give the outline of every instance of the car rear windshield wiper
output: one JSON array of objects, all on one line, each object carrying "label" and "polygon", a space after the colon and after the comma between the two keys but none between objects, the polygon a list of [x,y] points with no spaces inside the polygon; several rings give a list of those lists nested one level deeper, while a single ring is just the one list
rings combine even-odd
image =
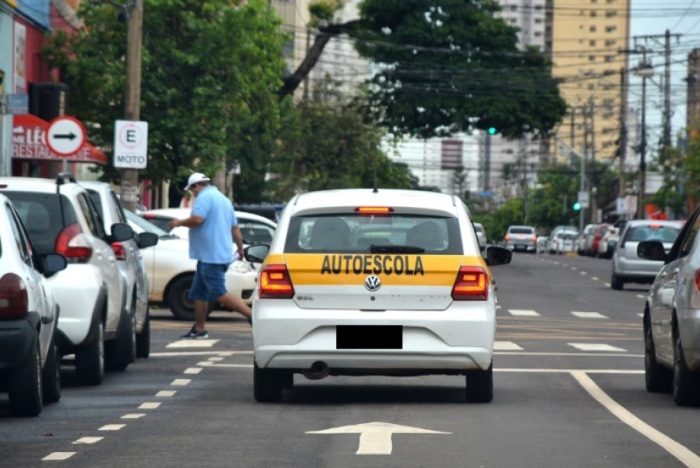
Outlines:
[{"label": "car rear windshield wiper", "polygon": [[370,245],[370,253],[424,253],[425,249],[420,247],[410,246],[383,245],[382,245]]}]

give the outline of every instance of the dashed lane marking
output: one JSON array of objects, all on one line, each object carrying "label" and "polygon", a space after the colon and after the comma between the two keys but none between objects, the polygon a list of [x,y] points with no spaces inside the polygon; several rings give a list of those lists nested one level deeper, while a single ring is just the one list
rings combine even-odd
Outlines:
[{"label": "dashed lane marking", "polygon": [[183,340],[180,340],[170,343],[165,347],[170,348],[188,348],[209,347],[213,347],[220,340],[216,339],[187,339]]},{"label": "dashed lane marking", "polygon": [[516,316],[539,316],[540,314],[533,310],[517,309],[509,309],[508,311],[511,315]]},{"label": "dashed lane marking", "polygon": [[121,419],[139,419],[145,416],[145,414],[143,413],[129,413],[131,414],[126,414],[122,416],[121,415]]},{"label": "dashed lane marking", "polygon": [[146,403],[142,403],[138,408],[139,409],[156,409],[162,404],[159,402],[144,402]]},{"label": "dashed lane marking", "polygon": [[515,343],[508,341],[495,341],[494,344],[494,351],[513,351],[522,350],[524,349]]},{"label": "dashed lane marking", "polygon": [[607,319],[608,317],[598,312],[586,312],[572,311],[571,314],[577,317],[591,319]]},{"label": "dashed lane marking", "polygon": [[203,368],[197,367],[193,368],[187,368],[184,372],[184,374],[193,374],[195,375],[201,373],[202,369]]},{"label": "dashed lane marking", "polygon": [[126,426],[126,424],[110,424],[103,426],[98,429],[100,431],[116,431],[120,430]]},{"label": "dashed lane marking", "polygon": [[156,397],[170,397],[174,396],[177,392],[173,390],[162,390],[156,393]]},{"label": "dashed lane marking", "polygon": [[94,444],[104,439],[104,437],[83,437],[73,442],[73,444],[77,445],[80,444]]},{"label": "dashed lane marking", "polygon": [[191,379],[176,379],[169,385],[174,386],[185,386],[191,383]]},{"label": "dashed lane marking", "polygon": [[626,352],[626,350],[621,348],[606,344],[588,343],[566,343],[570,346],[583,351],[589,351],[620,352]]},{"label": "dashed lane marking", "polygon": [[54,452],[41,459],[43,460],[41,461],[63,461],[68,459],[77,453],[78,452]]}]

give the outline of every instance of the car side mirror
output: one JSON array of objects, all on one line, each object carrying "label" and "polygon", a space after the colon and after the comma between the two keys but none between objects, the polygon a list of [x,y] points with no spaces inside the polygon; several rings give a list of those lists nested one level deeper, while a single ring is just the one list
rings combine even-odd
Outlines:
[{"label": "car side mirror", "polygon": [[137,240],[137,244],[140,249],[153,246],[157,244],[159,239],[157,234],[148,232],[143,232],[139,234],[134,234]]},{"label": "car side mirror", "polygon": [[67,267],[67,260],[63,255],[55,253],[49,253],[41,256],[41,262],[42,274],[47,278],[51,277],[56,273],[63,270]]},{"label": "car side mirror", "polygon": [[111,226],[111,242],[120,242],[128,240],[134,238],[134,232],[132,228],[128,224],[124,223],[116,223]]},{"label": "car side mirror", "polygon": [[659,241],[643,241],[638,244],[637,249],[637,254],[641,259],[660,261],[664,261],[666,257],[665,249],[663,243]]},{"label": "car side mirror", "polygon": [[497,246],[488,246],[486,249],[486,262],[488,266],[493,266],[507,264],[511,262],[513,253],[510,249],[505,248]]},{"label": "car side mirror", "polygon": [[263,244],[257,244],[246,247],[244,250],[245,259],[250,262],[257,263],[263,263],[270,249],[269,245]]}]

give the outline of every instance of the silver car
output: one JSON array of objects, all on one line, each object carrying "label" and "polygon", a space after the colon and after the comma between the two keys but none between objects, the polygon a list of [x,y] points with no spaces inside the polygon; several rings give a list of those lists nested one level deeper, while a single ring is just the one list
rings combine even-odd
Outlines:
[{"label": "silver car", "polygon": [[615,290],[622,290],[626,282],[640,283],[652,283],[663,263],[662,261],[640,258],[637,253],[637,247],[640,242],[655,240],[662,243],[666,252],[670,250],[680,231],[682,223],[678,221],[636,220],[629,220],[626,225],[620,237],[620,241],[613,255],[612,263],[611,288]]},{"label": "silver car", "polygon": [[480,250],[485,250],[487,243],[487,238],[484,227],[481,223],[474,222],[473,224],[476,234]]},{"label": "silver car", "polygon": [[700,208],[688,219],[670,250],[666,253],[664,243],[658,240],[641,241],[637,247],[639,257],[662,265],[647,295],[643,318],[645,345],[645,363],[646,389],[651,392],[672,391],[674,401],[680,406],[700,404],[700,238],[698,234],[700,227]]}]

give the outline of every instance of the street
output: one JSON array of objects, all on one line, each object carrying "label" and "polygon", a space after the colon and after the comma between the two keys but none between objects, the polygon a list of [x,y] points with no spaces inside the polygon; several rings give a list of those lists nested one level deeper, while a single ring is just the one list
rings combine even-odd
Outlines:
[{"label": "street", "polygon": [[646,467],[700,466],[699,408],[677,408],[669,394],[652,394],[645,391],[641,316],[647,285],[627,284],[622,292],[610,289],[610,260],[574,256],[515,254],[510,265],[494,267],[499,304],[494,367],[494,401],[489,404],[464,403],[464,377],[450,376],[401,378],[381,377],[331,377],[313,382],[298,375],[280,404],[258,404],[253,398],[251,329],[240,315],[216,311],[208,320],[209,340],[178,340],[191,324],[174,320],[168,310],[152,309],[151,358],[138,360],[124,372],[109,373],[101,387],[76,386],[70,365],[63,368],[64,391],[59,403],[47,406],[38,418],[15,418],[10,415],[5,394],[0,397],[0,466],[141,467],[167,466],[238,467],[425,467],[432,466],[461,467],[623,466]]}]

